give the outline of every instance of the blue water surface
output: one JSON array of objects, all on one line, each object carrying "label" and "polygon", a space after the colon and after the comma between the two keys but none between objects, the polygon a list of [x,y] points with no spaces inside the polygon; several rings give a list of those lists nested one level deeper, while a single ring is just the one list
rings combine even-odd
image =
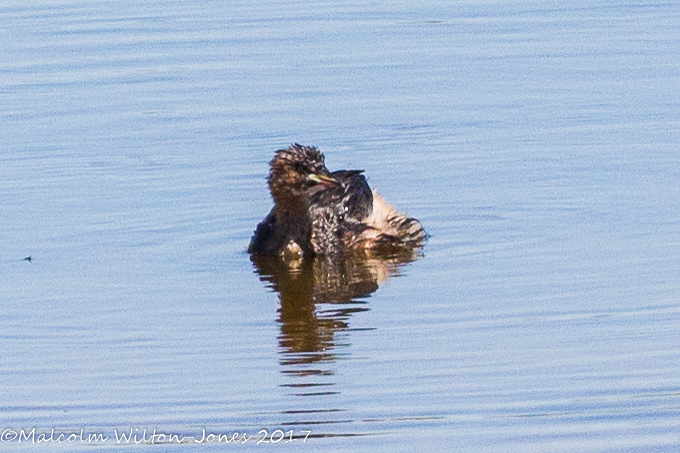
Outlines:
[{"label": "blue water surface", "polygon": [[[0,346],[0,426],[4,448],[106,451],[156,446],[157,451],[252,449],[334,451],[667,452],[680,442],[680,156],[677,152],[680,98],[680,6],[673,3],[517,1],[423,2],[131,2],[58,0],[8,3],[0,6]],[[372,268],[379,286],[357,296],[318,301],[306,312],[315,328],[292,336],[281,294],[254,267],[245,251],[253,229],[272,207],[265,180],[273,151],[295,142],[319,146],[330,169],[363,168],[370,184],[398,208],[421,220],[431,237],[420,259],[402,266]],[[109,437],[86,442],[91,433]]]}]

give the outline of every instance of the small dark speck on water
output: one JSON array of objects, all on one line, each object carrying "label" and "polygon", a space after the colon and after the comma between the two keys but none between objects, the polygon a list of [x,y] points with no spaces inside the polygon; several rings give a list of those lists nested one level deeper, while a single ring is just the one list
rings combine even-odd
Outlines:
[{"label": "small dark speck on water", "polygon": [[25,258],[22,260],[32,262],[32,256],[29,256]]}]

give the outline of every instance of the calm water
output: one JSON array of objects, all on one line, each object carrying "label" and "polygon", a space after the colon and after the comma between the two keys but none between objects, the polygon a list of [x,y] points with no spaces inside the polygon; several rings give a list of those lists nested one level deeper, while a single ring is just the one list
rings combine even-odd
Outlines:
[{"label": "calm water", "polygon": [[[42,444],[51,450],[130,448],[134,441],[115,442],[120,432],[177,434],[156,451],[221,450],[235,444],[195,444],[206,434],[254,435],[241,449],[254,449],[263,429],[278,442],[271,451],[431,451],[534,452],[667,451],[680,444],[680,94],[680,6],[669,2],[471,2],[455,5],[403,2],[130,2],[66,0],[4,3],[0,9],[0,402],[3,448],[35,449],[31,441],[12,439],[13,432],[39,435],[101,434],[109,439],[87,448],[80,442]],[[380,263],[344,269],[354,277],[321,267],[281,276],[252,264],[245,250],[253,229],[272,206],[264,179],[272,152],[293,142],[320,146],[330,169],[364,168],[371,184],[397,207],[420,219],[432,236],[421,259],[401,266]]]}]

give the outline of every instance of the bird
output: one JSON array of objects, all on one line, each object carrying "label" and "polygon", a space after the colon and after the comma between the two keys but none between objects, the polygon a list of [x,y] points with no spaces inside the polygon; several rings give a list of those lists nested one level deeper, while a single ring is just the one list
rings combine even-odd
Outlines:
[{"label": "bird", "polygon": [[396,210],[370,188],[362,170],[342,170],[331,172],[325,167],[325,157],[316,147],[297,144],[278,150],[271,161],[267,181],[274,205],[268,215],[258,224],[249,244],[248,251],[253,256],[279,256],[285,260],[319,256],[361,255],[371,257],[393,254],[402,251],[411,251],[422,248],[428,236],[419,221]]}]

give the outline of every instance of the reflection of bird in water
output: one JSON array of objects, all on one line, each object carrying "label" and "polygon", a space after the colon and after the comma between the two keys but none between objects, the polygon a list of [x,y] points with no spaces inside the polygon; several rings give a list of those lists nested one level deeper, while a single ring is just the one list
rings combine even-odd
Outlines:
[{"label": "reflection of bird in water", "polygon": [[355,312],[368,310],[365,300],[359,300],[368,297],[377,290],[380,282],[399,272],[399,264],[377,260],[349,257],[341,259],[334,259],[322,256],[307,260],[296,261],[299,265],[294,267],[277,257],[252,256],[253,264],[262,281],[279,294],[280,306],[278,320],[281,324],[281,335],[279,339],[283,354],[287,355],[286,362],[299,361],[308,363],[324,360],[325,355],[321,357],[314,356],[294,357],[289,354],[331,352],[336,346],[335,332],[347,329],[350,318]]},{"label": "reflection of bird in water", "polygon": [[[260,279],[279,294],[280,306],[278,320],[281,324],[280,344],[286,363],[310,363],[332,359],[338,343],[335,334],[349,328],[350,319],[355,313],[369,310],[366,299],[378,290],[380,284],[392,277],[400,275],[402,266],[416,257],[370,258],[354,256],[319,256],[303,260],[295,260],[295,267],[275,256],[253,256],[251,258]],[[324,353],[319,355],[294,356],[301,353]]]},{"label": "reflection of bird in water", "polygon": [[271,162],[268,183],[275,204],[268,216],[258,225],[247,250],[253,255],[278,256],[286,258],[321,255],[333,256],[345,253],[375,256],[411,253],[423,246],[427,236],[419,222],[398,212],[372,191],[361,171],[356,170],[329,172],[324,163],[324,156],[315,148],[294,144],[290,148],[279,150]]}]

